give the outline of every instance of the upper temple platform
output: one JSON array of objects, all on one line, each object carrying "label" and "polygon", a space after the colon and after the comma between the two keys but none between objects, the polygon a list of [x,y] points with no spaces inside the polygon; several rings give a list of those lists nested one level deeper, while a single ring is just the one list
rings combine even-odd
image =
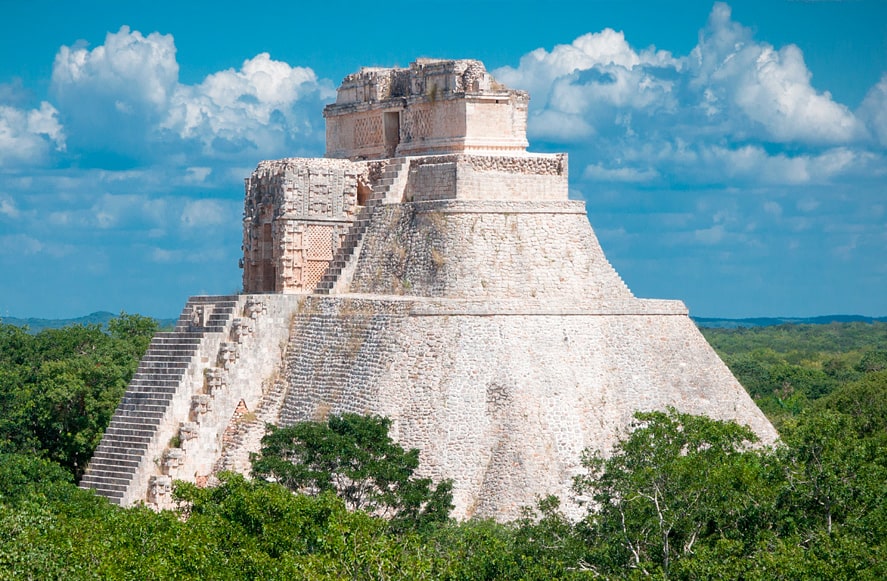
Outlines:
[{"label": "upper temple platform", "polygon": [[524,91],[508,89],[494,80],[479,60],[461,60],[418,59],[407,68],[365,68],[345,78],[338,90],[336,102],[323,109],[326,120],[326,157],[356,160],[453,153],[523,153],[528,145],[526,132],[529,95]]}]

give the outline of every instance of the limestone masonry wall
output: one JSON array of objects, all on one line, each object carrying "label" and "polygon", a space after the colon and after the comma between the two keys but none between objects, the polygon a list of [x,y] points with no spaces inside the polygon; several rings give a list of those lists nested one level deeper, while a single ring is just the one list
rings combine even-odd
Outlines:
[{"label": "limestone masonry wall", "polygon": [[519,156],[444,155],[410,158],[409,176],[405,192],[405,201],[432,201],[452,199],[472,200],[521,201],[568,200],[567,155],[527,155]]},{"label": "limestone masonry wall", "polygon": [[351,285],[350,292],[460,298],[583,298],[628,298],[632,295],[605,257],[587,220],[582,202],[484,202],[450,201],[383,206],[367,232]]},{"label": "limestone masonry wall", "polygon": [[284,374],[289,388],[278,420],[283,424],[347,411],[380,414],[393,419],[392,434],[403,446],[420,448],[423,474],[436,478],[454,478],[455,517],[481,516],[507,520],[518,516],[520,507],[534,503],[535,496],[556,493],[575,511],[569,495],[570,479],[579,471],[579,453],[586,447],[608,451],[635,411],[674,406],[683,411],[724,419],[740,418],[770,442],[777,434],[682,310],[666,304],[645,314],[616,314],[570,311],[571,305],[564,304],[565,313],[552,312],[550,300],[539,313],[520,301],[496,315],[465,313],[458,301],[439,300],[433,315],[424,309],[427,299],[357,299],[350,297],[319,299],[311,297],[295,317]]}]

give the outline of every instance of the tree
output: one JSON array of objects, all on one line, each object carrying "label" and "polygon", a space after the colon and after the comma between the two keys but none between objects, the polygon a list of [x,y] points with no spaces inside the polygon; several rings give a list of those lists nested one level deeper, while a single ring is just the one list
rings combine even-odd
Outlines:
[{"label": "tree", "polygon": [[157,327],[153,319],[121,313],[120,317],[110,320],[108,334],[97,325],[76,325],[58,329],[47,329],[33,336],[16,327],[0,324],[0,450],[32,453],[45,456],[57,461],[79,479],[101,438],[104,431]]},{"label": "tree", "polygon": [[749,540],[746,533],[766,518],[767,503],[760,500],[767,492],[763,457],[749,448],[758,439],[748,428],[699,416],[692,416],[671,409],[667,412],[636,413],[629,435],[617,444],[610,456],[586,452],[582,462],[588,473],[575,478],[575,491],[589,502],[589,522],[590,560],[606,572],[616,573],[630,567],[648,575],[658,574],[667,577],[674,561],[693,554],[699,544],[727,540],[741,545]]},{"label": "tree", "polygon": [[[787,524],[793,531],[805,532],[821,529],[828,535],[832,535],[836,527],[866,520],[874,512],[887,510],[887,504],[883,500],[883,487],[887,477],[887,468],[884,464],[883,452],[879,451],[877,440],[867,441],[860,438],[852,417],[832,410],[825,409],[807,412],[786,425],[783,435],[785,445],[779,449],[781,464],[785,473],[785,483],[780,498],[781,511],[788,517]],[[879,528],[887,532],[882,523]]]},{"label": "tree", "polygon": [[330,417],[327,422],[302,422],[286,428],[269,427],[271,432],[263,438],[261,454],[253,457],[253,476],[279,483],[293,491],[310,494],[332,491],[342,498],[350,510],[362,510],[388,518],[394,530],[417,529],[446,520],[452,507],[451,482],[446,480],[434,485],[430,479],[412,476],[419,465],[419,451],[414,449],[407,451],[392,441],[388,434],[390,419],[345,414]]}]

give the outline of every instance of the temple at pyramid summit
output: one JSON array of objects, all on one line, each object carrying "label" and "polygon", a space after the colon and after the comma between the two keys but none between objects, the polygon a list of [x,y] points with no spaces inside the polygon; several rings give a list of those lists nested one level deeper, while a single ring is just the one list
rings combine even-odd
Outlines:
[{"label": "temple at pyramid summit", "polygon": [[121,505],[171,506],[171,484],[174,478],[211,486],[220,471],[250,472],[249,453],[258,451],[267,424],[286,425],[349,411],[390,417],[392,436],[405,448],[419,448],[422,476],[454,480],[454,517],[512,519],[539,496],[556,493],[571,511],[570,487],[584,449],[610,450],[637,411],[674,409],[747,424],[765,443],[776,440],[776,431],[698,331],[682,301],[636,298],[605,257],[587,217],[585,202],[568,199],[568,155],[529,153],[526,135],[528,94],[497,83],[479,61],[419,59],[407,68],[365,68],[343,79],[335,103],[326,106],[326,157],[263,161],[246,180],[243,225],[243,294],[190,297],[173,331],[156,334],[80,483]]}]

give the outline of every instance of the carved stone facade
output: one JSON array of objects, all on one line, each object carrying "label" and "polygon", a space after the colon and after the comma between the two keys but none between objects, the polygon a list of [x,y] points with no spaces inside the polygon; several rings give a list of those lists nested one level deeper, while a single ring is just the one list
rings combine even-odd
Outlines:
[{"label": "carved stone facade", "polygon": [[243,288],[246,293],[277,292],[282,293],[311,291],[319,281],[352,222],[360,193],[366,189],[366,167],[346,160],[290,158],[282,160],[262,162],[246,181],[243,236]]},{"label": "carved stone facade", "polygon": [[419,59],[407,68],[366,68],[345,78],[338,91],[336,103],[327,106],[324,111],[327,122],[327,157],[358,159],[375,159],[419,155],[471,152],[500,152],[517,153],[525,151],[528,144],[526,137],[527,110],[529,99],[527,92],[508,89],[495,81],[488,73],[480,61]]}]

